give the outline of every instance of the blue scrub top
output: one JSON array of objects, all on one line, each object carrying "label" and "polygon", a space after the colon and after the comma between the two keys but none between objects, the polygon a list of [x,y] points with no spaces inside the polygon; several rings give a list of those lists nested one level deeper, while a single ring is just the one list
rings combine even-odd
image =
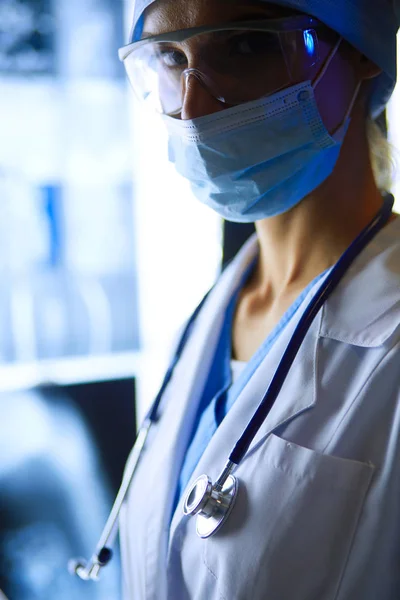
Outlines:
[{"label": "blue scrub top", "polygon": [[282,317],[278,324],[268,336],[247,364],[236,381],[232,384],[231,362],[232,332],[233,319],[239,293],[255,267],[255,260],[245,272],[227,307],[224,321],[208,377],[200,403],[197,415],[182,466],[173,508],[174,512],[181,496],[189,481],[202,455],[220,424],[260,364],[264,359],[281,333],[296,313],[309,292],[327,273],[326,271],[317,276],[303,291]]}]

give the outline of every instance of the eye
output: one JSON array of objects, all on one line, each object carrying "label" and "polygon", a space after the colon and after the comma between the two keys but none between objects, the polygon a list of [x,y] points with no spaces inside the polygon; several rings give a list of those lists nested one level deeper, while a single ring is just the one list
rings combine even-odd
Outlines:
[{"label": "eye", "polygon": [[257,55],[275,52],[280,48],[278,39],[276,35],[265,32],[248,31],[231,37],[229,41],[230,51],[232,53],[243,55]]},{"label": "eye", "polygon": [[157,55],[158,61],[162,63],[162,65],[169,68],[184,67],[187,65],[187,59],[184,53],[176,49],[172,48],[158,48]]}]

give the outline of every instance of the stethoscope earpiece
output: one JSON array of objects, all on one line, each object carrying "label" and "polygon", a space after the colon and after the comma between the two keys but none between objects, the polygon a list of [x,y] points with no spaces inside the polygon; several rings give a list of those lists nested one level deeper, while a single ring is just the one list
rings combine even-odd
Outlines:
[{"label": "stethoscope earpiece", "polygon": [[87,581],[90,580],[98,580],[100,569],[108,564],[111,560],[113,556],[113,552],[109,547],[104,547],[88,562],[83,559],[73,559],[68,562],[68,570],[72,575],[76,575],[83,580]]},{"label": "stethoscope earpiece", "polygon": [[68,570],[71,575],[76,575],[82,579],[86,581],[91,578],[87,569],[87,561],[83,559],[71,559],[68,563]]}]

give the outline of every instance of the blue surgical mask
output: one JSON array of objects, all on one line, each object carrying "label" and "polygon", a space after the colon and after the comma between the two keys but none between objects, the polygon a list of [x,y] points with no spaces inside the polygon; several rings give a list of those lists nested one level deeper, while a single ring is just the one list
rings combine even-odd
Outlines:
[{"label": "blue surgical mask", "polygon": [[197,198],[228,220],[238,222],[252,222],[284,213],[293,207],[311,193],[329,177],[335,167],[349,122],[349,115],[353,107],[358,91],[358,87],[342,125],[332,135],[328,132],[321,118],[315,99],[314,91],[338,47],[340,41],[331,54],[317,80],[292,86],[270,96],[192,120],[180,120],[167,116],[163,117],[169,133],[169,157],[180,174],[189,180]]}]

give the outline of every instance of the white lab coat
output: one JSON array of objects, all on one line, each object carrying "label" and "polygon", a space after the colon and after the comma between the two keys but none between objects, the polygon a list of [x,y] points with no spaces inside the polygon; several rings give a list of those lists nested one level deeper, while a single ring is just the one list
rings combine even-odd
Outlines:
[{"label": "white lab coat", "polygon": [[[120,526],[125,600],[399,600],[400,594],[400,217],[383,229],[357,259],[343,281],[319,313],[305,339],[280,394],[236,473],[241,486],[234,509],[220,532],[204,541],[195,534],[195,518],[183,516],[181,500],[170,524],[170,513],[182,458],[229,297],[237,281],[258,250],[255,237],[248,242],[221,277],[202,310],[164,398],[161,420],[154,426],[122,512]],[[309,297],[269,352],[221,424],[199,462],[191,480],[206,472],[215,482],[235,443],[261,400]]]}]

